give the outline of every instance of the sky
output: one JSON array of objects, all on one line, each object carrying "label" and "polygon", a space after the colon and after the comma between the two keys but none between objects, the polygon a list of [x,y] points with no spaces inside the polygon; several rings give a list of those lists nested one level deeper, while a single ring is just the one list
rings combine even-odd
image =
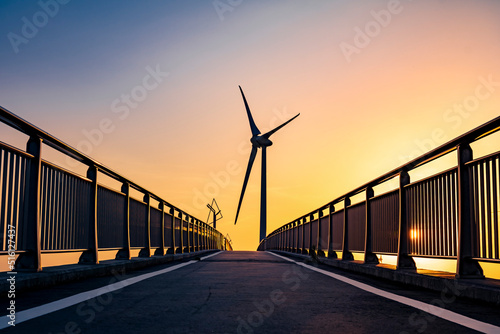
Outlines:
[{"label": "sky", "polygon": [[[268,213],[268,233],[423,153],[498,116],[500,101],[500,2],[491,0],[425,1],[341,1],[247,0],[193,1],[69,0],[13,1],[0,1],[0,105],[204,221],[209,213],[206,204],[216,199],[223,216],[216,226],[224,235],[229,234],[236,250],[256,250],[259,241],[260,153],[255,162],[236,226],[234,220],[250,150],[251,133],[238,85],[242,86],[257,125],[263,133],[299,113],[299,117],[271,137],[274,145],[267,150]],[[26,140],[2,124],[0,140],[23,148]],[[74,162],[47,149],[43,153],[61,166],[78,170]],[[496,138],[481,147],[487,154],[499,150]]]}]

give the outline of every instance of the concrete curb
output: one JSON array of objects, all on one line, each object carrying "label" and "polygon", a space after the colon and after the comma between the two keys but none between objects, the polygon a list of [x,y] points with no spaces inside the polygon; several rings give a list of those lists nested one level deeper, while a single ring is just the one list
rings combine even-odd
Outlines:
[{"label": "concrete curb", "polygon": [[[52,267],[45,268],[40,272],[35,273],[25,272],[17,272],[15,275],[15,289],[16,293],[29,290],[40,289],[64,283],[81,280],[94,277],[106,276],[111,275],[116,272],[128,272],[152,266],[164,264],[175,261],[181,261],[196,258],[216,252],[218,250],[206,250],[183,254],[169,254],[162,256],[153,256],[149,258],[133,258],[130,260],[107,260],[95,265],[76,264]],[[0,273],[0,290],[2,294],[9,292],[10,284],[7,280],[11,275],[6,272]]]},{"label": "concrete curb", "polygon": [[[463,297],[478,301],[500,305],[500,281],[492,279],[458,279],[427,275],[407,270],[395,270],[378,266],[371,264],[364,264],[348,261],[318,257],[318,262],[322,264],[352,272],[358,273],[387,280],[442,293],[442,297],[450,299],[451,294],[463,298]],[[311,256],[281,251],[272,251],[272,252],[289,257],[293,257],[304,260],[311,260]]]}]

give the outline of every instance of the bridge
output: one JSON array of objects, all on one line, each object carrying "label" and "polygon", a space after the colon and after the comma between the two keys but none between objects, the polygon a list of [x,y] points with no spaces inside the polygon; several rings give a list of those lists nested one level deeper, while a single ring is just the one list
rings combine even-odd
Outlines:
[{"label": "bridge", "polygon": [[[25,150],[0,142],[0,203],[1,255],[8,268],[1,276],[4,315],[0,328],[13,333],[128,333],[156,331],[170,333],[372,333],[473,332],[500,333],[500,281],[487,272],[498,271],[499,249],[500,151],[473,158],[473,145],[500,130],[499,117],[333,200],[269,233],[255,252],[232,251],[232,245],[222,234],[211,226],[7,110],[0,107],[0,121],[29,137]],[[413,170],[449,154],[456,154],[456,166],[422,180],[410,181]],[[85,176],[42,159],[42,149],[49,146],[85,166]],[[418,268],[421,258],[457,261],[454,273]],[[46,267],[42,259],[51,254],[79,254],[78,263]],[[396,188],[381,193],[378,187],[395,180]],[[117,189],[101,183],[103,177],[110,178],[120,185]],[[381,256],[394,259],[394,264],[380,263]]]}]

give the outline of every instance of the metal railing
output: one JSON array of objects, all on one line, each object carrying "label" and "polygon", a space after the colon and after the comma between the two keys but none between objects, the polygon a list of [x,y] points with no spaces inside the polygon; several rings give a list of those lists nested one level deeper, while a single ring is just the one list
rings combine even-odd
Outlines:
[{"label": "metal railing", "polygon": [[[117,250],[116,258],[131,259],[131,249],[140,249],[139,256],[150,257],[154,249],[154,255],[160,255],[191,252],[212,249],[231,249],[231,245],[220,232],[193,216],[176,207],[160,197],[22,119],[0,106],[0,121],[29,136],[26,152],[0,141],[0,234],[0,254],[9,254],[9,230],[15,231],[15,253],[19,255],[15,264],[16,270],[42,271],[41,254],[53,252],[82,252],[79,263],[99,263],[99,250]],[[41,159],[43,143],[87,166],[88,170],[85,177]],[[100,183],[98,178],[102,173],[123,184],[120,191],[116,191]],[[142,199],[132,199],[129,192],[134,189],[143,195]],[[153,199],[159,205],[151,205]]]},{"label": "metal railing", "polygon": [[[259,245],[258,250],[281,250],[293,252],[336,258],[339,251],[342,260],[353,260],[353,252],[363,252],[365,263],[378,263],[377,254],[397,255],[397,269],[416,269],[413,257],[433,257],[443,259],[457,259],[456,277],[484,277],[479,261],[500,263],[499,223],[500,215],[500,151],[473,161],[470,144],[484,137],[500,130],[500,116],[389,172],[280,227],[268,235]],[[411,184],[408,172],[452,152],[456,152],[458,162],[455,167]],[[391,179],[399,179],[398,189],[374,197],[373,188]],[[364,193],[364,201],[351,206],[351,197]],[[342,204],[343,208],[337,211],[334,206]]]}]

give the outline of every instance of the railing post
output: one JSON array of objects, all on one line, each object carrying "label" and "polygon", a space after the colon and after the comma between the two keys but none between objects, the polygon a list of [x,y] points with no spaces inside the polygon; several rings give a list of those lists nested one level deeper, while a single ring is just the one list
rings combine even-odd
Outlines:
[{"label": "railing post", "polygon": [[216,230],[212,228],[212,249],[217,249],[216,235],[215,231]]},{"label": "railing post", "polygon": [[151,256],[151,198],[150,194],[146,194],[144,197],[143,201],[146,203],[147,207],[146,222],[145,229],[146,243],[145,247],[141,249],[139,253],[139,257],[146,257],[146,258]]},{"label": "railing post", "polygon": [[205,249],[209,250],[210,248],[211,250],[210,241],[210,226],[207,224],[205,224]]},{"label": "railing post", "polygon": [[175,211],[173,207],[172,206],[169,210],[169,214],[171,217],[171,239],[170,241],[172,246],[167,249],[167,254],[175,254],[176,247],[175,242]]},{"label": "railing post", "polygon": [[409,174],[405,171],[401,171],[399,174],[399,229],[398,244],[397,265],[397,269],[408,269],[415,270],[416,266],[413,258],[408,255],[408,248],[409,233],[407,225],[407,216],[406,193],[406,187],[410,182],[410,178]]},{"label": "railing post", "polygon": [[345,199],[344,197],[344,222],[343,235],[342,256],[342,260],[347,260],[351,261],[354,260],[353,254],[349,251],[348,238],[349,234],[348,223],[348,208],[351,204],[350,198],[346,197]]},{"label": "railing post", "polygon": [[313,253],[313,251],[316,255],[316,248],[314,244],[313,246],[313,234],[312,223],[314,219],[314,214],[310,214],[309,219],[309,255],[314,256]]},{"label": "railing post", "polygon": [[323,234],[325,233],[322,229],[321,219],[323,216],[323,209],[319,209],[321,210],[318,210],[318,223],[317,242],[317,246],[316,244],[317,250],[317,255],[321,257],[325,257],[325,253],[323,249],[324,246],[321,239]]},{"label": "railing post", "polygon": [[364,263],[371,264],[378,264],[379,262],[377,257],[372,251],[372,229],[371,214],[371,210],[370,199],[374,196],[374,192],[372,187],[367,187],[365,191],[366,196],[365,201],[365,236]]},{"label": "railing post", "polygon": [[203,236],[202,240],[203,246],[203,250],[207,250],[208,249],[207,245],[208,247],[207,238],[207,230],[206,225],[203,221],[202,225],[203,231]]},{"label": "railing post", "polygon": [[193,222],[193,251],[196,252],[197,250],[198,245],[197,240],[198,236],[197,235],[198,228],[197,227],[197,219],[194,219]]},{"label": "railing post", "polygon": [[128,182],[127,182],[122,185],[121,191],[126,195],[125,202],[125,210],[124,233],[124,247],[117,252],[116,259],[131,259],[130,244],[130,186]]},{"label": "railing post", "polygon": [[210,227],[210,231],[211,245],[211,249],[215,249],[215,235],[213,227]]},{"label": "railing post", "polygon": [[293,222],[295,231],[294,236],[294,251],[295,253],[299,253],[299,230],[300,220],[298,220]]},{"label": "railing post", "polygon": [[208,224],[206,227],[206,246],[208,250],[212,249],[211,244],[211,240],[210,236],[211,230],[210,232],[210,227]]},{"label": "railing post", "polygon": [[286,247],[286,226],[283,226],[282,230],[281,241],[281,250],[284,251]]},{"label": "railing post", "polygon": [[[279,232],[273,233],[275,234],[270,235],[272,241],[271,245],[271,249],[279,250],[279,241],[280,243],[279,236]],[[266,237],[267,239],[267,236]]]},{"label": "railing post", "polygon": [[213,242],[213,233],[212,228],[211,226],[207,227],[209,228],[209,249],[214,249]]},{"label": "railing post", "polygon": [[185,253],[189,253],[190,251],[190,218],[188,215],[184,215],[184,217],[186,224],[186,244],[184,244],[184,251]]},{"label": "railing post", "polygon": [[196,221],[194,217],[191,217],[192,229],[192,240],[190,245],[193,253],[194,252],[196,251],[196,232],[195,227]]},{"label": "railing post", "polygon": [[458,165],[458,173],[457,177],[458,183],[458,226],[457,261],[456,278],[484,278],[483,271],[478,261],[473,259],[473,252],[475,240],[473,240],[472,223],[472,215],[471,210],[472,206],[471,197],[471,186],[469,174],[469,167],[465,164],[473,159],[473,154],[472,150],[468,144],[461,144],[457,147]]},{"label": "railing post", "polygon": [[198,243],[199,249],[197,250],[203,250],[203,222],[198,220]]},{"label": "railing post", "polygon": [[187,245],[185,245],[185,250],[187,253],[191,252],[191,227],[190,216],[187,215],[185,216],[187,228],[186,230],[187,234]]},{"label": "railing post", "polygon": [[280,245],[280,250],[285,250],[285,235],[286,227],[284,226],[281,227]]},{"label": "railing post", "polygon": [[191,252],[190,245],[191,242],[190,237],[190,218],[188,215],[184,215],[184,218],[186,222],[186,233],[187,233],[186,237],[187,241],[187,245],[184,245],[184,252],[188,253]]},{"label": "railing post", "polygon": [[280,232],[281,229],[278,229],[278,234],[275,235],[275,242],[274,249],[280,250],[281,239],[280,238],[281,233]]},{"label": "railing post", "polygon": [[294,227],[295,231],[294,236],[294,252],[296,253],[300,253],[299,245],[300,243],[299,237],[300,231],[300,219],[299,219],[295,221],[294,222]]},{"label": "railing post", "polygon": [[205,242],[206,235],[205,228],[205,224],[204,222],[200,222],[201,230],[200,240],[201,244],[201,250],[205,250],[206,248],[206,240]]},{"label": "railing post", "polygon": [[330,204],[329,206],[329,210],[328,237],[328,258],[337,259],[338,257],[336,252],[333,248],[333,216],[332,218],[334,211],[335,213],[335,206]]},{"label": "railing post", "polygon": [[285,248],[284,251],[290,252],[291,246],[291,241],[292,227],[291,223],[287,223],[286,226]]},{"label": "railing post", "polygon": [[217,242],[216,233],[215,229],[212,228],[212,232],[213,244],[213,249],[217,249]]},{"label": "railing post", "polygon": [[160,201],[158,207],[161,211],[161,243],[160,247],[156,249],[154,255],[164,256],[165,254],[165,207],[164,203]]},{"label": "railing post", "polygon": [[307,220],[307,218],[305,217],[303,217],[302,222],[302,254],[306,255],[308,254],[308,250],[306,249],[305,242],[306,238],[305,237],[305,224]]},{"label": "railing post", "polygon": [[194,226],[194,218],[190,216],[190,220],[188,217],[188,232],[190,227],[191,228],[191,232],[188,237],[188,248],[190,252],[193,252],[195,249],[195,240],[194,235],[195,231]]},{"label": "railing post", "polygon": [[195,221],[196,230],[195,239],[196,237],[195,246],[195,251],[199,251],[200,249],[200,222],[197,218]]},{"label": "railing post", "polygon": [[82,253],[79,259],[79,264],[99,264],[98,255],[98,240],[97,219],[98,211],[97,213],[98,197],[98,185],[97,181],[98,168],[94,166],[90,166],[87,172],[87,178],[92,181],[91,187],[90,198],[90,203],[89,226],[88,249]]},{"label": "railing post", "polygon": [[24,217],[22,233],[19,237],[19,241],[23,241],[22,246],[27,252],[20,254],[15,263],[15,269],[18,271],[33,271],[38,272],[42,270],[41,255],[41,229],[40,212],[41,170],[42,168],[41,163],[42,139],[37,137],[31,137],[28,141],[26,151],[34,157],[30,161],[26,183],[27,190],[26,195],[26,202],[24,210]]},{"label": "railing post", "polygon": [[278,231],[278,234],[276,236],[276,241],[274,249],[280,250],[281,246],[281,227]]}]

